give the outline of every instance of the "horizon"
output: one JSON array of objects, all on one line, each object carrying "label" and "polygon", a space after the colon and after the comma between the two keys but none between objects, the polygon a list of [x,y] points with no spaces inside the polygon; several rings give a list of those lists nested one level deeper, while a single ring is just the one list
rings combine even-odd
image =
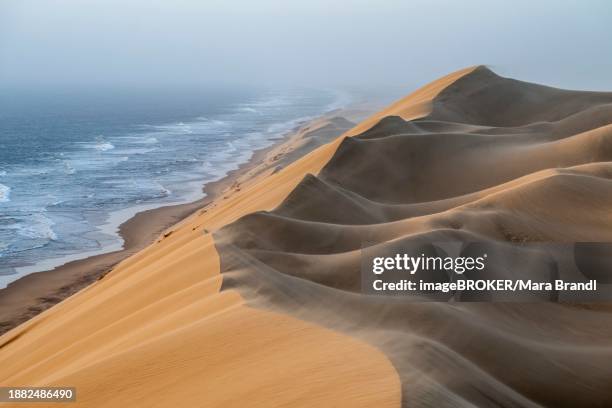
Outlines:
[{"label": "horizon", "polygon": [[533,4],[524,0],[510,5],[492,5],[486,2],[415,1],[408,4],[391,0],[373,4],[362,0],[336,2],[331,6],[322,1],[293,3],[289,6],[274,0],[254,2],[238,1],[230,3],[184,0],[170,3],[135,0],[127,2],[97,0],[85,3],[74,0],[52,0],[42,3],[31,0],[7,0],[0,5],[0,85],[5,87],[96,86],[141,87],[231,85],[295,86],[348,88],[353,87],[401,89],[407,92],[438,77],[468,66],[485,64],[500,75],[562,88],[612,90],[612,83],[607,74],[612,67],[612,46],[607,39],[607,24],[612,6],[605,1],[565,2],[563,8],[550,1]]},{"label": "horizon", "polygon": [[6,0],[0,4],[0,403],[39,402],[86,408],[203,406],[401,408],[523,406],[585,407],[612,405],[612,367],[607,363],[612,347],[609,274],[612,267],[612,46],[608,40],[612,3],[602,1],[531,2],[355,0],[293,2],[232,0]]}]

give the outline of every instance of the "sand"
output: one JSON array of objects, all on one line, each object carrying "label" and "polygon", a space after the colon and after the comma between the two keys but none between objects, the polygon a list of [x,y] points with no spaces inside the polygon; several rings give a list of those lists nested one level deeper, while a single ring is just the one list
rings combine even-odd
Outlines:
[{"label": "sand", "polygon": [[[606,304],[579,306],[558,294],[530,294],[526,301],[515,303],[464,303],[426,302],[441,294],[397,297],[364,295],[361,290],[360,264],[364,245],[380,252],[398,247],[428,248],[431,242],[459,242],[464,254],[489,253],[493,263],[486,276],[503,279],[530,271],[532,279],[556,275],[567,278],[575,270],[573,242],[600,242],[600,251],[612,250],[612,227],[612,93],[568,91],[502,78],[483,66],[454,75],[454,83],[442,78],[445,88],[426,103],[419,97],[416,110],[428,105],[429,113],[416,119],[409,96],[347,134],[320,170],[304,178],[274,210],[249,214],[215,233],[223,277],[222,291],[238,291],[250,306],[291,315],[370,343],[389,358],[402,381],[402,405],[407,407],[508,406],[611,406],[612,367],[605,363],[612,355],[610,343],[612,316]],[[492,292],[461,300],[502,300]],[[555,304],[545,300],[565,300]]]},{"label": "sand", "polygon": [[[257,199],[257,183],[280,176],[282,167],[290,164],[292,152],[305,153],[343,130],[343,120],[323,118],[310,124],[289,139],[289,143],[271,149],[262,161],[243,172],[214,200],[183,221],[166,231],[151,245],[125,260],[93,284],[0,337],[0,383],[4,385],[57,385],[70,383],[77,388],[77,402],[68,406],[244,406],[246,400],[249,406],[320,406],[334,400],[344,401],[352,406],[396,406],[399,402],[399,378],[386,358],[367,344],[288,316],[249,308],[237,292],[218,293],[221,283],[218,260],[211,232],[243,214],[268,205],[275,205],[274,199]],[[352,360],[353,353],[362,354],[364,359]],[[283,197],[282,186],[276,194],[277,201]]]},{"label": "sand", "polygon": [[[427,85],[319,147],[345,124],[342,120],[322,122],[292,138],[292,148],[282,147],[230,186],[230,191],[167,230],[156,242],[124,260],[100,280],[0,337],[0,382],[4,385],[60,385],[77,387],[78,402],[69,406],[293,406],[392,407],[523,406],[608,406],[612,403],[609,337],[612,332],[610,309],[602,305],[580,306],[569,303],[461,303],[427,302],[401,297],[367,296],[360,291],[360,251],[364,243],[382,248],[447,239],[466,243],[476,239],[503,259],[532,263],[551,262],[538,251],[514,244],[541,243],[564,245],[576,241],[610,241],[612,193],[612,93],[567,91],[506,79],[479,65],[456,72]],[[563,271],[566,252],[547,252]]]},{"label": "sand", "polygon": [[29,274],[9,284],[7,288],[0,289],[0,335],[26,321],[99,279],[112,270],[116,264],[156,241],[168,228],[199,210],[212,206],[218,201],[238,190],[243,182],[251,179],[270,169],[279,169],[310,151],[336,137],[354,125],[350,120],[357,121],[373,109],[373,105],[362,101],[344,109],[326,113],[317,118],[302,124],[271,146],[255,151],[249,161],[219,180],[204,185],[203,190],[205,197],[199,200],[184,204],[167,206],[138,213],[120,226],[118,232],[125,244],[121,250],[80,259],[66,263],[51,270]]}]

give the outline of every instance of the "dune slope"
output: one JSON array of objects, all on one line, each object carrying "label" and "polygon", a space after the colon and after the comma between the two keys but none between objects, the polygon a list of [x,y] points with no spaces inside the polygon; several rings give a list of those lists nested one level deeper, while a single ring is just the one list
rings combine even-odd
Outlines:
[{"label": "dune slope", "polygon": [[[406,297],[363,295],[360,266],[363,246],[390,251],[394,246],[427,248],[429,242],[450,241],[461,243],[465,254],[486,250],[498,262],[491,270],[501,278],[510,273],[540,273],[568,277],[573,273],[573,242],[611,242],[612,234],[612,94],[561,90],[501,77],[481,66],[450,82],[429,101],[430,113],[418,118],[401,115],[412,108],[395,105],[344,138],[320,172],[307,175],[277,208],[245,216],[214,234],[223,273],[222,292],[237,290],[250,305],[291,315],[355,337],[375,346],[387,355],[400,375],[404,407],[511,406],[607,406],[612,404],[612,368],[605,363],[612,355],[612,313],[602,305],[585,308],[563,303],[434,303]],[[494,300],[493,294],[485,294],[472,300]],[[542,300],[559,300],[558,294]]]},{"label": "dune slope", "polygon": [[[285,151],[271,151],[271,156],[218,199],[164,233],[157,242],[119,264],[99,281],[0,337],[0,384],[4,386],[76,386],[78,401],[65,404],[71,407],[171,407],[212,406],[222,407],[317,406],[394,407],[399,405],[401,388],[398,375],[386,356],[367,343],[284,314],[250,308],[236,290],[219,292],[222,279],[212,232],[245,214],[277,206],[306,173],[321,168],[334,151],[327,145],[288,166],[288,156],[307,152],[347,128],[348,121],[333,119],[314,122],[297,133]],[[58,407],[57,403],[20,403],[11,404],[18,407]]]},{"label": "dune slope", "polygon": [[401,297],[364,295],[361,290],[360,264],[364,245],[386,251],[397,245],[425,245],[435,239],[464,243],[464,251],[480,251],[468,244],[477,241],[501,260],[494,273],[505,275],[504,262],[519,268],[557,264],[549,273],[571,273],[566,256],[574,241],[610,241],[612,193],[612,93],[565,91],[500,77],[484,67],[470,67],[434,81],[321,146],[321,138],[346,130],[347,123],[341,120],[317,124],[307,136],[297,136],[291,164],[264,166],[226,195],[169,230],[156,243],[121,263],[100,281],[0,337],[0,384],[76,386],[78,399],[69,406],[99,407],[130,406],[306,406],[388,407],[526,406],[611,406],[609,355],[612,312],[603,306],[581,307],[556,303],[465,303],[427,302]]}]

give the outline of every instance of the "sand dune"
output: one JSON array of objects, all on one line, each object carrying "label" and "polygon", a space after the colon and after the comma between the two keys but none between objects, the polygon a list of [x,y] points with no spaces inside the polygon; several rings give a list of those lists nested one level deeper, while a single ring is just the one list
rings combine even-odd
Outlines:
[{"label": "sand dune", "polygon": [[[332,157],[317,175],[308,175],[275,210],[248,215],[220,230],[215,236],[224,276],[222,290],[238,290],[251,306],[287,313],[372,343],[389,357],[402,379],[402,399],[404,406],[608,406],[612,400],[607,381],[612,371],[604,362],[612,353],[608,340],[610,315],[603,307],[585,309],[550,303],[517,304],[489,303],[423,303],[414,298],[362,295],[360,264],[364,245],[376,248],[377,253],[414,246],[426,251],[429,242],[444,241],[463,242],[463,254],[487,251],[497,262],[487,270],[488,277],[524,276],[531,279],[572,276],[576,269],[569,259],[575,241],[612,241],[612,119],[610,112],[612,94],[560,90],[499,77],[482,66],[451,82],[432,100],[430,114],[407,122],[395,107],[376,118],[378,122],[341,141]],[[533,300],[558,300],[558,295],[533,294]],[[494,294],[484,294],[471,300],[492,300]]]},{"label": "sand dune", "polygon": [[[341,118],[316,124],[295,137],[293,146],[241,179],[240,186],[172,228],[158,242],[126,260],[99,281],[0,338],[0,384],[77,386],[78,402],[69,406],[340,406],[345,407],[570,406],[608,406],[612,404],[610,356],[611,312],[604,306],[579,307],[568,303],[467,303],[429,302],[428,293],[415,297],[365,295],[361,290],[360,263],[364,246],[384,252],[411,245],[429,250],[428,243],[440,239],[463,243],[462,253],[487,249],[497,260],[490,272],[501,277],[519,271],[570,276],[574,272],[568,260],[569,251],[607,251],[605,242],[612,240],[612,93],[566,91],[500,77],[484,67],[473,67],[442,77],[352,128]],[[573,247],[574,241],[601,241],[602,247]],[[560,300],[536,294],[532,300]],[[463,300],[495,300],[484,293],[482,298]]]},{"label": "sand dune", "polygon": [[[286,155],[298,150],[303,154],[342,131],[347,122],[340,119],[311,123],[312,129],[299,131],[293,139],[301,144],[280,153],[272,151],[262,164],[240,179],[240,187],[232,186],[217,199],[162,235],[157,242],[127,259],[97,282],[0,337],[0,384],[8,386],[72,386],[77,388],[77,402],[65,406],[99,407],[136,406],[148,407],[189,406],[319,406],[347,404],[351,406],[398,406],[401,397],[399,377],[387,358],[367,343],[286,315],[253,309],[234,291],[219,292],[222,278],[211,232],[247,213],[276,206],[307,172],[325,164],[326,156],[334,152],[325,146],[322,154],[311,154],[280,172],[276,168],[279,162],[287,166]],[[37,408],[48,404],[34,402]],[[16,403],[20,408],[31,404]]]}]

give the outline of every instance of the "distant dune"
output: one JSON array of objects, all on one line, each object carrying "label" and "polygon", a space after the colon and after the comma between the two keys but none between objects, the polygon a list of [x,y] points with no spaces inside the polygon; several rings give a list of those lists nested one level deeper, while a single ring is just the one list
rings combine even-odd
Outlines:
[{"label": "distant dune", "polygon": [[[69,406],[98,407],[108,406],[411,407],[564,407],[611,406],[612,310],[605,305],[580,306],[569,303],[479,303],[416,302],[409,298],[364,295],[361,291],[361,250],[363,246],[419,245],[434,240],[479,241],[502,259],[512,259],[520,265],[556,265],[555,273],[563,273],[568,264],[565,244],[578,241],[611,242],[612,234],[612,93],[561,90],[500,77],[483,66],[461,70],[431,83],[319,147],[332,133],[346,130],[347,122],[338,118],[318,123],[295,137],[293,147],[282,152],[286,160],[276,167],[276,156],[232,192],[172,228],[159,241],[125,261],[99,281],[0,338],[0,385],[60,385],[77,387],[78,402]],[[527,245],[559,244],[548,252],[529,249]]]}]

